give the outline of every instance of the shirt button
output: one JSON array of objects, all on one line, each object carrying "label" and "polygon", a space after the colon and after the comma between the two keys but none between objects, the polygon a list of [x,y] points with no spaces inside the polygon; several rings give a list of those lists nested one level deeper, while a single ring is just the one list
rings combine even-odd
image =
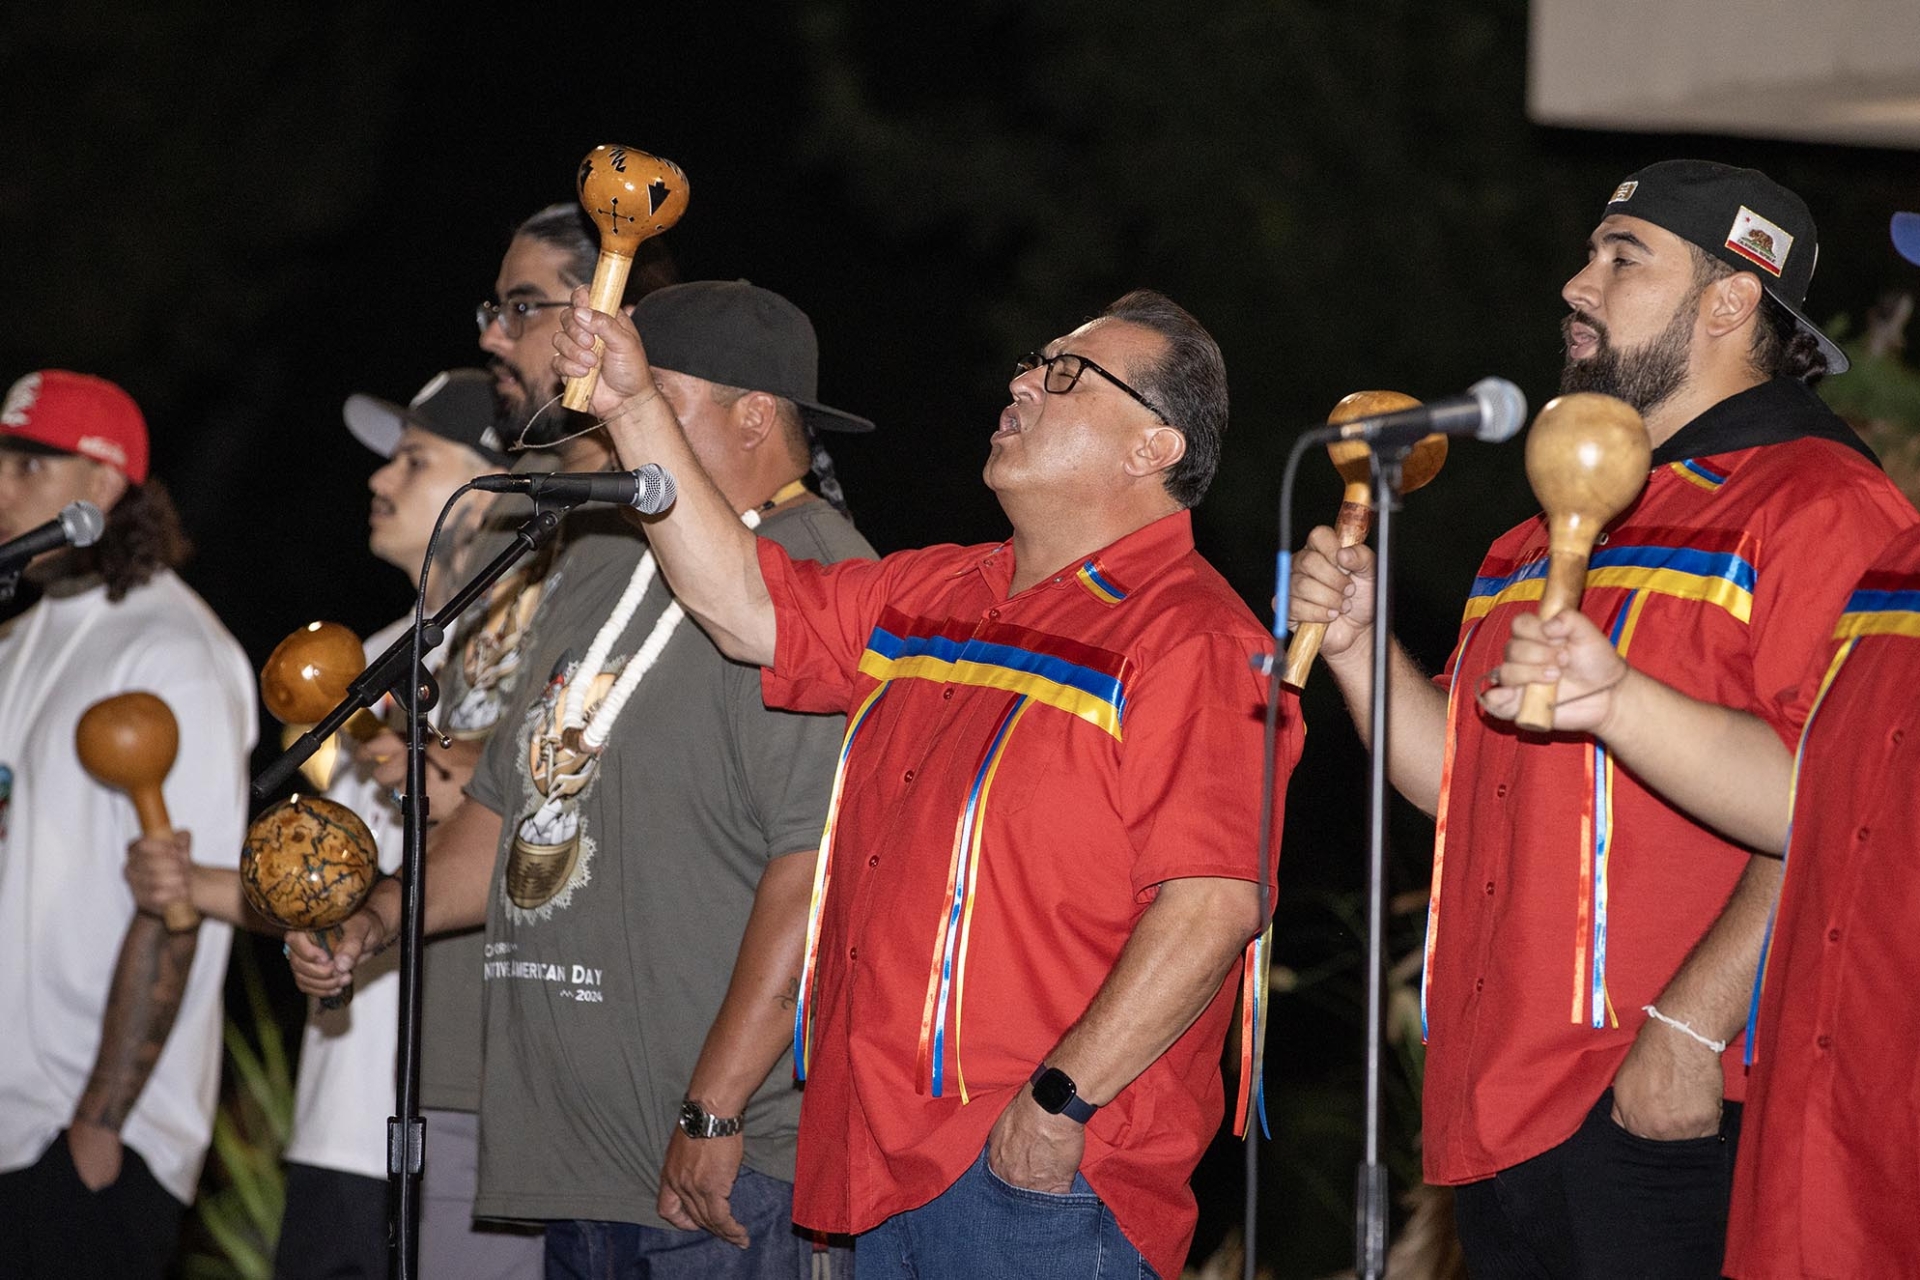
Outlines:
[{"label": "shirt button", "polygon": [[907,769],[903,775],[903,782],[910,783],[914,780],[915,772],[913,769]]},{"label": "shirt button", "polygon": [[1866,826],[1861,826],[1856,833],[1856,839],[1861,842],[1868,841],[1870,834],[1870,828]]},{"label": "shirt button", "polygon": [[849,948],[848,956],[850,960],[854,960],[857,961],[858,955],[857,945]]},{"label": "shirt button", "polygon": [[1903,742],[1904,738],[1904,730],[1896,728],[1890,733],[1890,739],[1893,744],[1897,745]]},{"label": "shirt button", "polygon": [[1831,1049],[1832,1039],[1830,1035],[1823,1034],[1817,1037],[1816,1044],[1822,1050],[1827,1050]]},{"label": "shirt button", "polygon": [[1828,941],[1837,943],[1841,937],[1841,931],[1837,928],[1831,928],[1828,933]]},{"label": "shirt button", "polygon": [[1490,880],[1485,883],[1484,890],[1485,894],[1489,896],[1493,895],[1495,891],[1495,883]]},{"label": "shirt button", "polygon": [[1501,783],[1496,788],[1496,796],[1502,798],[1506,797],[1509,791],[1509,784]]},{"label": "shirt button", "polygon": [[954,693],[954,689],[950,686],[943,690],[943,700],[950,700]]},{"label": "shirt button", "polygon": [[1476,992],[1482,991],[1484,987],[1484,978],[1477,978],[1474,985],[1474,988]]},{"label": "shirt button", "polygon": [[877,855],[872,855],[868,860],[868,867],[878,867],[881,858]]},{"label": "shirt button", "polygon": [[987,617],[991,619],[998,619],[1000,616],[1000,610],[996,608],[992,608],[987,612]]}]

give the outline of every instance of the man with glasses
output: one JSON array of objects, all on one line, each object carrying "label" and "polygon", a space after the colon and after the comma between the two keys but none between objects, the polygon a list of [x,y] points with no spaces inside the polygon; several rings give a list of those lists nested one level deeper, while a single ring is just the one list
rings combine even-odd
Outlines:
[{"label": "man with glasses", "polygon": [[[1139,290],[1017,365],[984,472],[1014,527],[1009,542],[898,553],[877,563],[818,564],[746,536],[703,470],[631,324],[587,309],[584,289],[563,317],[555,369],[570,376],[599,365],[595,402],[627,465],[661,462],[680,479],[679,503],[648,532],[682,603],[732,659],[763,665],[762,691],[771,705],[850,716],[812,895],[794,1051],[806,1078],[794,1216],[810,1228],[861,1233],[854,1255],[859,1276],[1178,1275],[1197,1217],[1187,1180],[1222,1117],[1221,1051],[1234,1000],[1236,963],[1266,919],[1262,894],[1278,845],[1261,850],[1263,683],[1249,663],[1269,650],[1270,636],[1192,545],[1190,511],[1212,479],[1228,411],[1224,366],[1212,337],[1165,296]],[[1275,775],[1275,808],[1302,739],[1290,697]]]},{"label": "man with glasses", "polygon": [[[444,813],[428,848],[427,931],[485,925],[483,1059],[480,1075],[480,1214],[546,1221],[547,1277],[628,1276],[806,1280],[815,1273],[813,1243],[792,1231],[794,1138],[800,1101],[786,1057],[809,887],[843,725],[839,718],[768,711],[753,670],[728,662],[674,601],[642,535],[604,506],[572,512],[524,649],[522,691],[456,808]],[[841,512],[806,488],[813,430],[870,431],[871,423],[816,402],[817,341],[809,319],[783,297],[745,282],[700,281],[649,292],[632,312],[660,354],[660,377],[742,532],[823,560],[872,553]],[[379,887],[329,956],[294,940],[295,973],[317,994],[395,935],[398,895]],[[608,449],[600,429],[580,438]]]}]

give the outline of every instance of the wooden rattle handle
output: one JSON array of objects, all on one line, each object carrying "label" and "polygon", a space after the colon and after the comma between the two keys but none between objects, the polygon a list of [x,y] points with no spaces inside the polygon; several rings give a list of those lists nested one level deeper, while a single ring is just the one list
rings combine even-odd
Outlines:
[{"label": "wooden rattle handle", "polygon": [[[590,288],[589,304],[592,310],[613,315],[620,307],[633,261],[631,256],[603,249],[598,258]],[[597,384],[598,365],[585,374],[566,381],[562,404],[568,409],[578,412],[589,411],[593,392]],[[594,348],[596,357],[604,353],[604,342],[596,338]]]},{"label": "wooden rattle handle", "polygon": [[[344,931],[337,925],[325,929],[311,930],[309,934],[330,958],[333,954],[333,947],[344,935]],[[351,1003],[353,996],[353,986],[350,978],[348,985],[335,994],[319,998],[320,1008],[327,1010],[336,1010],[345,1008]]]},{"label": "wooden rattle handle", "polygon": [[[1544,622],[1563,612],[1578,608],[1583,595],[1589,556],[1587,549],[1561,551],[1550,551],[1547,576],[1538,615]],[[1554,708],[1557,698],[1557,682],[1529,684],[1524,690],[1516,722],[1521,728],[1537,732],[1549,732],[1552,728]]]},{"label": "wooden rattle handle", "polygon": [[[128,794],[135,807],[143,834],[152,837],[170,837],[174,834],[160,785],[156,783],[128,788]],[[177,901],[167,905],[162,915],[168,931],[174,933],[188,932],[196,929],[201,921],[200,913],[189,902]]]},{"label": "wooden rattle handle", "polygon": [[[1341,548],[1353,546],[1364,541],[1370,529],[1373,514],[1370,485],[1349,483],[1346,487],[1334,528]],[[1298,626],[1287,650],[1284,681],[1296,688],[1303,688],[1314,661],[1318,654],[1327,626],[1325,622],[1308,622]]]}]

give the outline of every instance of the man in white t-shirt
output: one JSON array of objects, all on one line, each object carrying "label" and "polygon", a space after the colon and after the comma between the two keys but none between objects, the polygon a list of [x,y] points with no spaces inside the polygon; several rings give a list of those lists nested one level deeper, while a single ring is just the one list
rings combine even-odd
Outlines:
[{"label": "man in white t-shirt", "polygon": [[[219,1077],[222,988],[231,931],[216,922],[170,933],[159,917],[137,911],[123,874],[130,844],[198,849],[208,860],[234,865],[246,823],[246,769],[257,726],[251,669],[243,652],[202,600],[174,575],[189,547],[163,487],[148,475],[148,435],[143,415],[126,391],[100,378],[49,369],[15,381],[0,408],[0,540],[17,538],[81,499],[106,512],[105,532],[92,547],[45,553],[30,565],[0,632],[0,1206],[0,1277],[159,1277],[170,1260],[209,1145]],[[140,689],[159,695],[178,719],[180,749],[162,791],[175,836],[144,839],[131,800],[88,777],[75,753],[75,726],[86,709],[101,698]]]},{"label": "man in white t-shirt", "polygon": [[[358,972],[353,1002],[339,1010],[310,1007],[301,1049],[292,1128],[286,1150],[287,1192],[275,1263],[276,1280],[382,1280],[389,1274],[387,1120],[394,1110],[399,951],[391,950]],[[441,510],[456,488],[477,474],[503,469],[492,376],[477,368],[437,373],[405,407],[364,394],[348,398],[343,417],[355,438],[388,461],[370,476],[369,550],[407,575],[417,588],[426,548]],[[473,1226],[470,1185],[461,1204],[423,1235],[421,1275],[465,1279],[538,1274],[541,1245],[538,1233]],[[165,847],[144,846],[129,870],[137,899],[150,911],[187,897],[206,915],[269,932],[280,931],[247,908],[234,870],[203,861],[190,867]],[[382,871],[396,871],[402,855],[402,822],[392,791],[375,762],[401,750],[398,738],[386,733],[365,746],[361,768],[339,755],[323,794],[359,814],[376,837]],[[468,562],[491,498],[478,492],[462,499],[443,528],[428,593],[428,612],[433,613],[474,568]],[[436,747],[428,753],[429,811],[451,812],[472,765]],[[383,652],[411,623],[411,611],[365,641],[368,658]],[[460,628],[452,643],[430,653],[426,662],[436,669],[471,629]],[[453,1150],[436,1144],[429,1159],[443,1163]],[[474,1237],[455,1244],[441,1238],[449,1231]],[[481,1272],[458,1259],[486,1256]]]}]

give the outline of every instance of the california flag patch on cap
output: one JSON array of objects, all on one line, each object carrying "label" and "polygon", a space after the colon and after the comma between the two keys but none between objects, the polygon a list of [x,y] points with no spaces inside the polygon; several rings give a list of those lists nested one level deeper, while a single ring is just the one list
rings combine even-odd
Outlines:
[{"label": "california flag patch on cap", "polygon": [[1621,182],[1614,190],[1607,203],[1611,204],[1624,202],[1630,199],[1639,185],[1637,181],[1630,180]]},{"label": "california flag patch on cap", "polygon": [[1780,277],[1795,239],[1775,223],[1742,205],[1725,242],[1727,248],[1756,264],[1776,277]]}]

